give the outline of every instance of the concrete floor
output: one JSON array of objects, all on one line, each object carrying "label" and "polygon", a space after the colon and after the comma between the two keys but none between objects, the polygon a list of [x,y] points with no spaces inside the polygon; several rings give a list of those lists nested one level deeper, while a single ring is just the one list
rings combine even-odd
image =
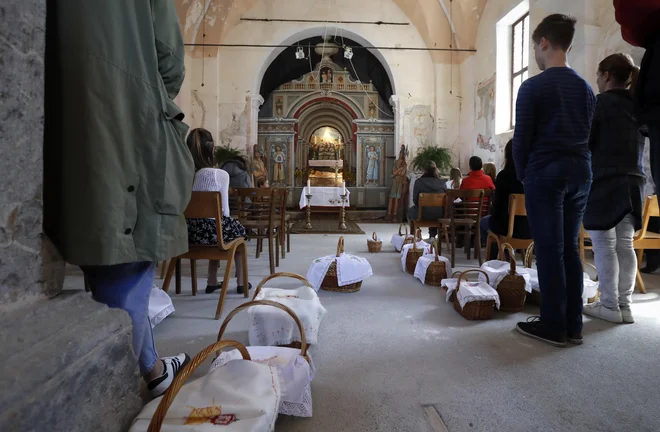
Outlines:
[{"label": "concrete floor", "polygon": [[[375,273],[356,294],[342,294],[320,291],[319,295],[328,312],[321,328],[318,345],[310,349],[319,371],[313,384],[314,416],[310,419],[279,417],[277,431],[306,432],[433,431],[423,409],[427,405],[435,406],[450,432],[473,431],[660,431],[658,404],[660,398],[660,276],[645,276],[649,295],[635,294],[633,312],[637,322],[633,325],[614,325],[585,318],[585,344],[579,347],[555,348],[521,336],[514,331],[515,323],[539,312],[534,306],[519,314],[497,313],[493,321],[468,322],[456,313],[438,288],[424,286],[401,270],[399,256],[388,243],[397,226],[383,224],[360,224],[366,233],[375,231],[386,240],[381,254],[368,254],[365,235],[346,235],[346,251],[369,258]],[[213,319],[219,294],[191,296],[189,278],[184,277],[183,294],[172,296],[177,311],[154,330],[158,351],[163,356],[185,351],[192,355],[214,342],[221,322]],[[338,235],[293,235],[292,251],[277,270],[304,274],[313,258],[335,252]],[[254,286],[268,273],[267,255],[255,260],[251,241],[250,280]],[[236,317],[228,328],[227,337],[247,343],[246,318],[244,314]],[[222,316],[245,300],[234,293],[234,280]],[[457,252],[459,268],[474,267],[478,262],[465,260],[464,252]],[[205,269],[199,267],[199,286],[205,287]],[[292,281],[282,280],[281,287],[297,285]],[[196,375],[203,374],[207,368],[204,364]]]}]

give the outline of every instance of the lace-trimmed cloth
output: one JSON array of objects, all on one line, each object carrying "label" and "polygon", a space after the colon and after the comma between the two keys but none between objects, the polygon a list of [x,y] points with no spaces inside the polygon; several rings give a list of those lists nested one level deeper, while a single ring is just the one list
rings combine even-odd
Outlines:
[{"label": "lace-trimmed cloth", "polygon": [[[414,277],[420,280],[423,285],[425,283],[427,271],[431,263],[435,262],[435,253],[427,253],[419,259],[415,268]],[[446,272],[447,275],[451,275],[453,272],[450,260],[443,256],[439,255],[438,259],[445,264]]]},{"label": "lace-trimmed cloth", "polygon": [[373,271],[369,262],[364,258],[349,254],[342,253],[340,257],[336,257],[336,255],[330,255],[318,258],[311,263],[305,278],[311,283],[315,291],[319,290],[325,276],[331,264],[336,260],[337,264],[337,275],[339,286],[344,286],[362,281],[367,277],[372,275]]},{"label": "lace-trimmed cloth", "polygon": [[[499,295],[496,290],[486,283],[481,281],[477,282],[461,281],[461,285],[457,293],[457,298],[462,308],[469,302],[478,301],[487,301],[491,300],[495,301],[498,310],[500,306],[500,300]],[[447,287],[446,301],[450,302],[451,294],[456,290],[458,279],[453,278],[451,279],[445,279],[441,281],[442,286]]]},{"label": "lace-trimmed cloth", "polygon": [[[487,273],[489,278],[490,284],[496,290],[499,284],[510,272],[510,263],[505,261],[494,260],[485,262],[480,269]],[[525,289],[528,293],[532,292],[531,278],[527,268],[516,268],[516,274],[523,276],[525,283]],[[486,276],[480,273],[479,278],[480,281],[486,282]]]},{"label": "lace-trimmed cloth", "polygon": [[[411,244],[403,246],[401,253],[401,259],[402,269],[405,273],[406,269],[406,262],[408,251],[414,246]],[[423,241],[421,241],[416,244],[417,249],[424,249],[424,255],[429,254],[431,249],[430,245]]]}]

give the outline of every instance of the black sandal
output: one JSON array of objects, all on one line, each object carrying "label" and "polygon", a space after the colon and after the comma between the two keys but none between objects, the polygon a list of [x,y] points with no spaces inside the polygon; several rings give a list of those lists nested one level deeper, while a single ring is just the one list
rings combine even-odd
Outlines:
[{"label": "black sandal", "polygon": [[222,288],[223,282],[223,281],[216,285],[207,285],[205,292],[207,294],[211,294],[218,290]]},{"label": "black sandal", "polygon": [[[237,286],[237,293],[240,294],[244,294],[244,286]],[[251,288],[252,290],[252,286],[251,283],[248,283],[248,292]]]}]

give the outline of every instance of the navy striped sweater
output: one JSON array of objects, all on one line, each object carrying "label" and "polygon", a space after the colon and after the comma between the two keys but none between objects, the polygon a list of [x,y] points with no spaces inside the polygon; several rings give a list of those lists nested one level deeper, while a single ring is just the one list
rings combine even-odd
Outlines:
[{"label": "navy striped sweater", "polygon": [[596,103],[596,98],[589,84],[572,69],[567,67],[549,68],[542,73],[530,78],[521,85],[517,98],[516,109],[516,121],[513,141],[513,155],[518,177],[522,182],[523,178],[552,162],[568,156],[580,157],[590,161],[589,136]]}]

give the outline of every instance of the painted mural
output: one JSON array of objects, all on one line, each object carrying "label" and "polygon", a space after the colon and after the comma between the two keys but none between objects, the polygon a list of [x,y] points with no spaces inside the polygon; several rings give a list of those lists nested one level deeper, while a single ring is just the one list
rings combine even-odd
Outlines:
[{"label": "painted mural", "polygon": [[495,74],[492,75],[477,85],[476,98],[476,114],[475,129],[477,134],[476,139],[476,148],[495,153],[497,150],[497,140],[495,136]]}]

